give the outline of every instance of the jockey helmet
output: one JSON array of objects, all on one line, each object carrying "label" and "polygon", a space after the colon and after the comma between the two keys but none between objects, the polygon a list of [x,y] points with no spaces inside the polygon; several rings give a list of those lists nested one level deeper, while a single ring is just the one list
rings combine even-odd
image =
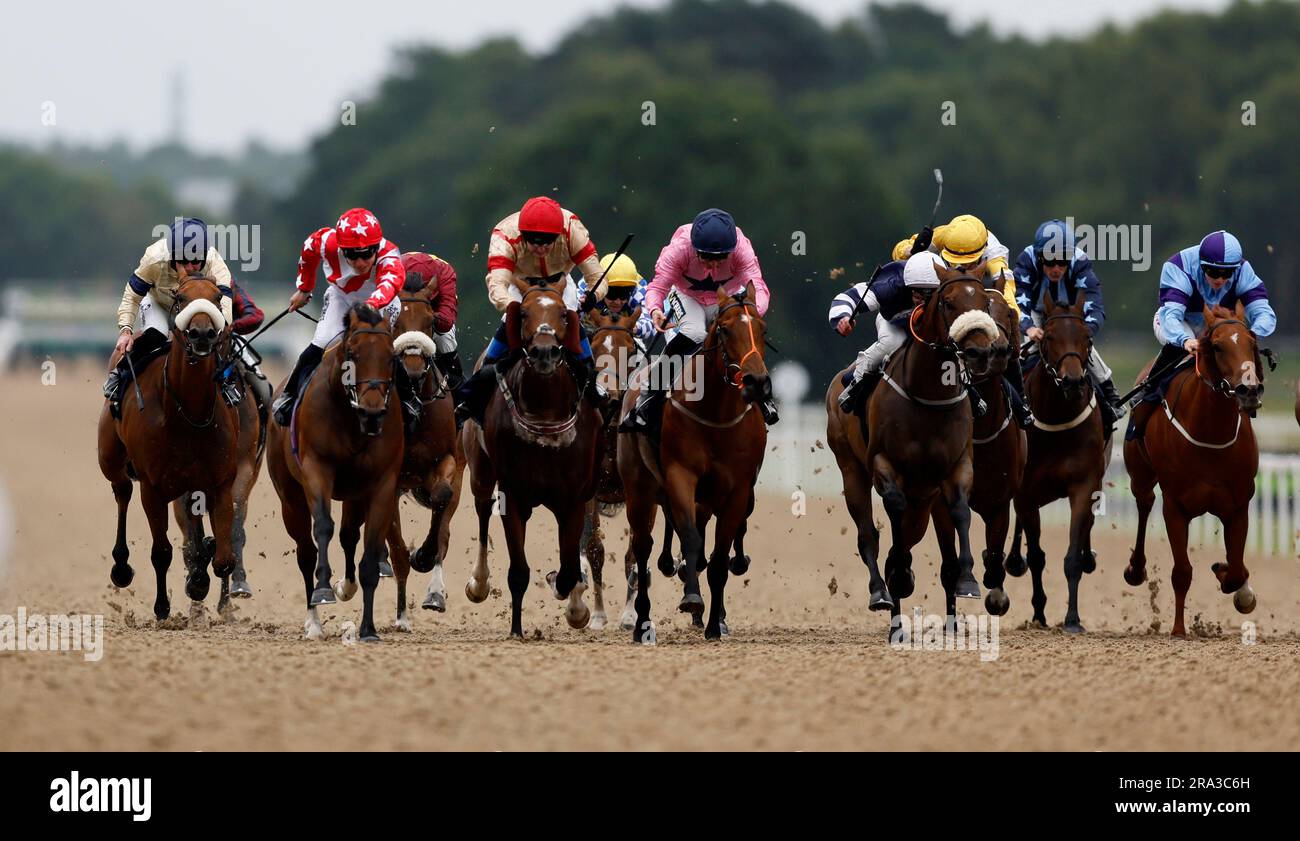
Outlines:
[{"label": "jockey helmet", "polygon": [[909,256],[917,235],[912,236],[899,241],[893,248],[891,254],[891,261],[905,260]]},{"label": "jockey helmet", "polygon": [[354,208],[345,212],[339,219],[336,225],[338,247],[350,249],[360,249],[378,245],[382,238],[382,230],[378,219],[369,211],[363,208]]},{"label": "jockey helmet", "polygon": [[605,276],[610,289],[621,287],[629,290],[633,289],[640,283],[641,277],[632,259],[625,254],[619,255],[615,260],[613,254],[606,254],[600,260],[601,267],[608,270]]},{"label": "jockey helmet", "polygon": [[710,208],[698,214],[693,221],[691,229],[691,245],[698,252],[709,254],[728,254],[735,250],[737,242],[736,226],[733,217],[725,211],[715,208]]},{"label": "jockey helmet", "polygon": [[946,262],[952,265],[964,265],[978,262],[982,256],[987,243],[987,229],[983,222],[973,215],[965,214],[953,218],[946,228],[941,255]]},{"label": "jockey helmet", "polygon": [[559,236],[563,232],[564,226],[563,213],[561,207],[555,200],[548,197],[538,196],[529,199],[523,206],[520,213],[518,225],[520,230],[529,232]]},{"label": "jockey helmet", "polygon": [[1035,257],[1040,261],[1071,261],[1075,252],[1075,236],[1071,227],[1062,219],[1053,219],[1040,224],[1036,231],[1033,245]]},{"label": "jockey helmet", "polygon": [[1223,230],[1219,230],[1205,236],[1199,244],[1199,259],[1201,264],[1215,267],[1230,268],[1235,268],[1240,265],[1243,260],[1243,252],[1239,240],[1233,235]]},{"label": "jockey helmet", "polygon": [[196,218],[178,217],[171,226],[168,235],[168,244],[172,261],[183,260],[198,262],[205,262],[209,246],[207,225],[201,220]]},{"label": "jockey helmet", "polygon": [[940,284],[936,269],[938,257],[927,251],[909,257],[905,265],[903,275],[905,286],[912,289],[931,290],[937,288]]}]

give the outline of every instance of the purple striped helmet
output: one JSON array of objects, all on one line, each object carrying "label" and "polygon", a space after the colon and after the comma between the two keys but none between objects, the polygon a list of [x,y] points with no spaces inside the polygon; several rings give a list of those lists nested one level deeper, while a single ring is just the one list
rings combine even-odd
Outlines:
[{"label": "purple striped helmet", "polygon": [[1202,265],[1230,268],[1235,268],[1240,265],[1243,259],[1243,254],[1241,244],[1235,236],[1223,230],[1219,230],[1205,236],[1200,243],[1199,250],[1199,260]]}]

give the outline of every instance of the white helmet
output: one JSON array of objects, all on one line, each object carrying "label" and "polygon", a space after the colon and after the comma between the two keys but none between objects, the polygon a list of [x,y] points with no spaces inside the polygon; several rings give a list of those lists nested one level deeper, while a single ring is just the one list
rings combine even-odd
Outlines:
[{"label": "white helmet", "polygon": [[916,289],[934,289],[941,285],[935,268],[939,261],[939,257],[931,252],[926,251],[910,256],[905,265],[903,275],[905,287]]}]

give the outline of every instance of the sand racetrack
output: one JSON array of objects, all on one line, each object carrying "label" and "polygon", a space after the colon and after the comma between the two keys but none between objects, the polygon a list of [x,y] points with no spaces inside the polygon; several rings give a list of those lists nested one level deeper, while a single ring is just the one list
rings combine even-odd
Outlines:
[{"label": "sand racetrack", "polygon": [[[343,645],[339,627],[359,618],[360,599],[323,608],[328,639],[311,643],[302,638],[303,592],[271,483],[264,472],[254,493],[246,558],[254,594],[227,623],[215,614],[216,586],[199,621],[189,622],[178,536],[170,580],[175,621],[160,629],[152,617],[154,581],[144,515],[133,500],[129,526],[136,582],[117,592],[108,579],[115,507],[94,459],[100,368],[59,363],[57,385],[42,386],[38,369],[21,370],[0,379],[0,501],[7,497],[14,530],[0,568],[0,612],[104,614],[105,654],[95,663],[76,652],[0,652],[0,749],[254,750],[325,749],[1075,749],[1079,750],[1300,749],[1300,723],[1292,702],[1300,693],[1300,571],[1294,558],[1247,558],[1260,606],[1242,618],[1214,585],[1209,552],[1198,552],[1187,617],[1199,634],[1182,641],[1167,637],[1173,609],[1168,549],[1161,535],[1149,546],[1154,587],[1128,588],[1121,576],[1132,538],[1098,521],[1098,570],[1080,586],[1085,638],[1023,627],[1030,614],[1028,578],[1010,580],[1011,612],[1002,620],[997,660],[985,662],[971,651],[894,651],[884,642],[888,618],[865,610],[866,578],[839,498],[812,499],[805,517],[792,516],[789,499],[774,494],[760,499],[747,544],[754,566],[728,586],[730,639],[709,644],[676,613],[677,585],[654,576],[658,647],[636,648],[618,627],[623,520],[606,526],[617,561],[606,565],[611,623],[603,632],[569,630],[541,578],[554,564],[553,520],[539,512],[528,535],[534,575],[524,614],[527,642],[508,641],[508,592],[472,606],[462,592],[475,544],[468,493],[455,519],[447,569],[448,611],[440,615],[417,609],[429,576],[412,573],[415,631],[391,632],[395,585],[382,581],[375,603],[383,644]],[[917,593],[906,605],[942,611],[936,551],[928,540],[916,551]],[[1064,615],[1063,534],[1048,533],[1048,618],[1058,624]],[[506,558],[499,524],[493,524],[492,582],[505,591]],[[408,541],[427,526],[427,512],[404,502]],[[1242,644],[1241,619],[1257,622],[1257,644]]]}]

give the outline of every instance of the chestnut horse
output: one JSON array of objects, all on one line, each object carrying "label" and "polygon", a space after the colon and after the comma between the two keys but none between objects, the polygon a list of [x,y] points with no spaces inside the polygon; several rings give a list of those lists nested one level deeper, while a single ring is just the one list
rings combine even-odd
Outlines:
[{"label": "chestnut horse", "polygon": [[401,309],[395,324],[394,350],[398,357],[396,372],[399,389],[406,388],[420,401],[420,413],[407,435],[398,486],[399,495],[409,494],[418,504],[432,511],[429,529],[420,547],[412,553],[406,545],[401,530],[400,503],[395,512],[387,540],[397,585],[397,617],[393,627],[409,631],[412,623],[407,613],[406,583],[410,568],[432,574],[422,608],[444,613],[446,600],[443,566],[449,541],[451,519],[459,504],[465,460],[455,426],[454,407],[443,376],[434,363],[436,348],[433,341],[434,310],[431,298],[438,293],[436,284],[422,285],[416,275],[407,275],[415,280],[400,295]]},{"label": "chestnut horse", "polygon": [[582,576],[580,552],[586,505],[595,493],[602,418],[600,413],[578,389],[576,378],[567,370],[565,344],[570,323],[562,295],[569,278],[561,275],[558,281],[514,279],[522,297],[518,324],[525,358],[508,366],[497,365],[497,387],[487,407],[483,426],[467,420],[461,431],[479,523],[479,554],[464,592],[471,602],[481,602],[489,596],[488,525],[497,499],[492,490],[500,487],[503,525],[510,559],[508,582],[511,593],[511,637],[522,638],[522,609],[530,578],[526,547],[526,525],[535,507],[549,508],[559,527],[559,570],[546,575],[554,596],[568,602],[564,617],[572,629],[586,628],[592,615],[581,599],[588,585]]},{"label": "chestnut horse", "polygon": [[168,536],[168,502],[183,495],[202,494],[194,502],[209,518],[216,545],[209,557],[187,569],[185,592],[192,600],[203,601],[210,587],[207,559],[223,582],[234,571],[234,486],[239,467],[240,420],[237,412],[220,397],[217,381],[222,349],[230,350],[230,328],[220,312],[221,294],[216,283],[204,277],[182,275],[169,316],[171,345],[163,361],[144,369],[121,401],[121,419],[113,419],[106,401],[98,423],[98,458],[102,474],[110,481],[118,507],[117,533],[110,578],[115,586],[128,587],[134,578],[126,538],[126,511],[133,492],[132,480],[140,481],[141,499],[152,536],[151,560],[158,580],[153,614],[161,621],[171,614],[165,578],[174,552]]},{"label": "chestnut horse", "polygon": [[[718,640],[723,634],[725,584],[730,573],[745,574],[748,559],[734,560],[729,555],[752,509],[754,488],[763,459],[767,436],[766,424],[753,404],[770,396],[771,383],[765,362],[766,326],[756,307],[752,283],[734,297],[719,288],[717,313],[699,353],[704,365],[699,400],[690,401],[683,379],[668,393],[658,441],[642,433],[619,435],[617,459],[625,491],[631,538],[628,553],[637,566],[634,642],[653,645],[655,638],[650,612],[648,559],[651,551],[656,508],[665,501],[682,548],[684,594],[678,609],[699,619],[705,608],[697,580],[700,569],[707,569],[711,601],[704,637]],[[704,549],[704,527],[712,516],[717,518],[714,547],[706,565]],[[633,388],[624,396],[624,412],[633,408],[640,389]]]},{"label": "chestnut horse", "polygon": [[[599,380],[608,393],[609,399],[604,410],[595,494],[587,504],[582,541],[584,558],[590,567],[595,606],[589,627],[595,630],[603,629],[607,621],[604,603],[603,567],[606,556],[600,515],[612,516],[624,506],[625,496],[617,465],[617,450],[619,410],[630,372],[644,362],[645,354],[633,331],[641,312],[639,307],[634,311],[603,313],[594,309],[590,314],[591,344]],[[620,622],[623,630],[632,630],[635,622],[634,594],[635,585],[630,558],[625,558],[626,599]]]},{"label": "chestnut horse", "polygon": [[[989,299],[989,311],[997,324],[1000,335],[994,343],[989,375],[972,380],[972,384],[989,409],[982,417],[974,419],[972,433],[974,478],[970,495],[970,506],[984,521],[986,548],[982,552],[986,609],[991,615],[1004,616],[1011,605],[1005,590],[1004,550],[1010,528],[1012,501],[1021,484],[1027,456],[1025,434],[1013,420],[1003,377],[1008,364],[1018,364],[1021,338],[1018,319],[1002,295],[994,291],[985,291]],[[933,508],[933,518],[944,567],[955,568],[957,563],[954,529],[944,508],[937,506]],[[955,598],[953,590],[947,590],[947,616],[955,616]]]},{"label": "chestnut horse", "polygon": [[1223,524],[1227,563],[1215,562],[1211,568],[1224,594],[1232,593],[1235,609],[1244,614],[1252,612],[1257,603],[1243,559],[1249,527],[1249,511],[1258,465],[1258,449],[1250,419],[1260,407],[1265,377],[1256,338],[1246,324],[1243,305],[1238,301],[1235,313],[1219,306],[1205,311],[1205,326],[1198,340],[1194,369],[1186,369],[1173,376],[1159,410],[1152,413],[1140,437],[1124,442],[1124,456],[1139,514],[1136,545],[1124,574],[1126,582],[1136,587],[1146,580],[1145,531],[1158,483],[1161,491],[1165,524],[1174,562],[1172,577],[1176,607],[1172,635],[1185,636],[1184,607],[1193,572],[1187,549],[1190,521],[1209,512]]},{"label": "chestnut horse", "polygon": [[[364,545],[359,569],[364,611],[357,637],[364,642],[379,642],[373,619],[373,599],[386,537],[396,516],[398,477],[404,451],[404,433],[399,401],[391,399],[395,364],[392,333],[386,318],[367,304],[358,304],[347,312],[342,339],[326,349],[321,362],[302,391],[291,426],[270,425],[268,468],[281,502],[282,520],[296,545],[298,565],[304,582],[308,613],[303,626],[309,640],[323,637],[317,606],[351,598],[357,589],[354,553],[365,524]],[[332,587],[328,550],[335,529],[330,500],[343,501],[339,538],[346,560],[345,578]]]},{"label": "chestnut horse", "polygon": [[[1069,596],[1063,629],[1070,633],[1084,633],[1078,610],[1078,588],[1082,575],[1096,570],[1096,556],[1091,547],[1091,532],[1105,472],[1110,459],[1109,430],[1103,429],[1097,399],[1086,368],[1093,341],[1084,316],[1084,298],[1080,295],[1072,306],[1060,306],[1046,293],[1038,364],[1026,378],[1027,398],[1036,420],[1028,432],[1028,462],[1019,493],[1015,496],[1016,533],[1005,567],[1011,575],[1022,576],[1027,566],[1033,577],[1033,621],[1044,628],[1047,624],[1044,610],[1047,599],[1041,580],[1047,559],[1040,543],[1041,530],[1039,508],[1063,496],[1069,499],[1071,511],[1069,546],[1063,562]],[[1026,557],[1020,556],[1020,535],[1022,528],[1026,542]]]},{"label": "chestnut horse", "polygon": [[[882,383],[872,392],[866,419],[840,410],[838,403],[844,372],[836,376],[827,391],[828,441],[843,476],[845,499],[857,527],[858,550],[869,571],[869,609],[891,611],[890,639],[900,626],[901,602],[914,591],[911,550],[924,536],[934,503],[941,498],[959,541],[959,552],[940,569],[945,591],[962,598],[979,598],[969,543],[970,495],[973,480],[972,449],[972,417],[965,377],[983,377],[988,373],[998,328],[986,310],[989,300],[980,280],[985,270],[982,262],[968,270],[936,267],[941,285],[913,312],[908,325],[913,337],[888,361]],[[892,543],[883,578],[878,570],[879,532],[875,525],[870,494],[873,487],[881,496],[891,524]]]}]

